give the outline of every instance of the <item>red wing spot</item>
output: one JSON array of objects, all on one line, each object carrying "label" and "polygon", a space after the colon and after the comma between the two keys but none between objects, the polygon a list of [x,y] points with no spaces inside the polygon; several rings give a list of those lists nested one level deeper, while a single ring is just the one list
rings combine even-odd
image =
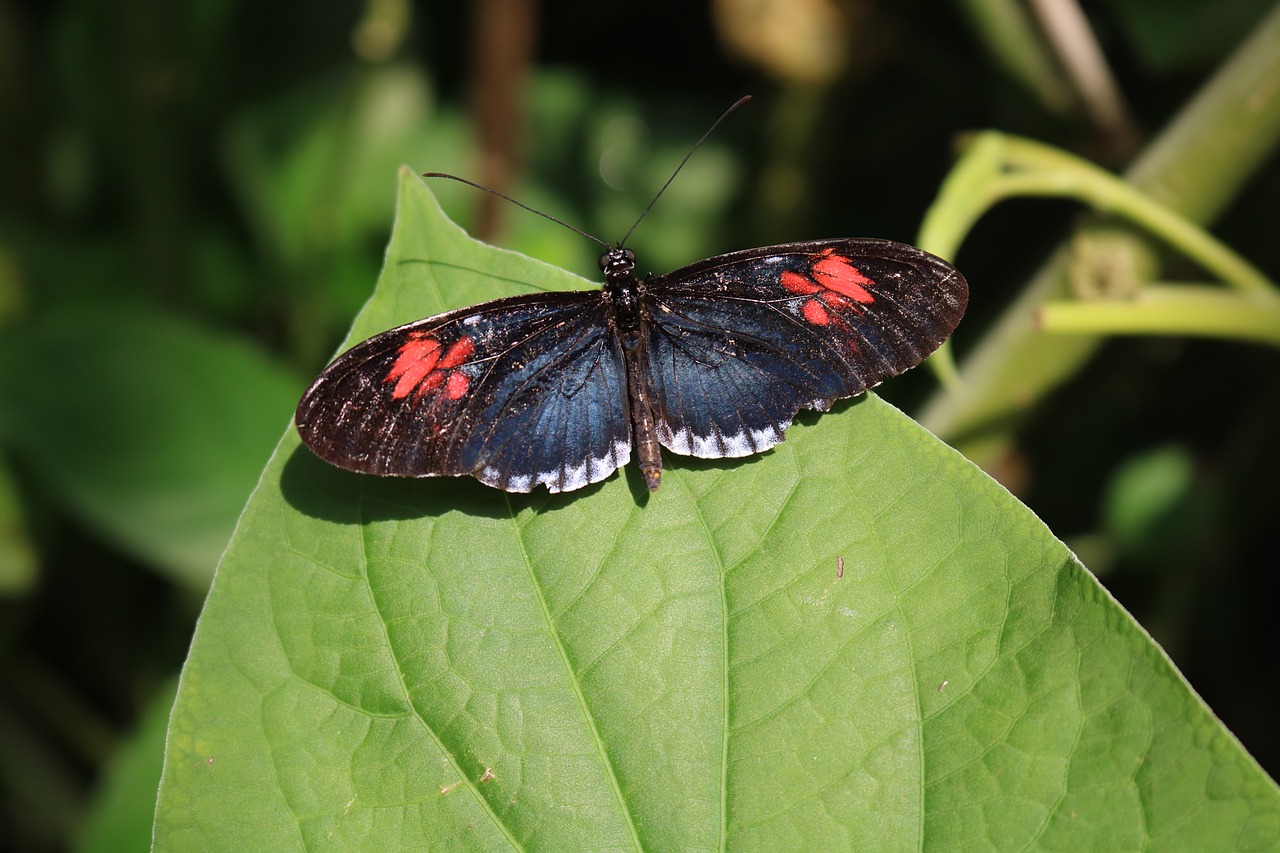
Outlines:
[{"label": "red wing spot", "polygon": [[416,391],[417,396],[422,397],[444,385],[446,395],[451,399],[457,399],[465,393],[469,385],[469,379],[453,370],[467,360],[475,350],[473,341],[466,336],[457,340],[441,356],[441,343],[425,333],[413,333],[400,348],[396,361],[388,372],[384,381],[396,383],[392,391],[392,399],[401,399]]},{"label": "red wing spot", "polygon": [[438,367],[443,370],[456,367],[464,362],[474,351],[474,345],[471,339],[467,337],[463,337],[450,346],[444,357],[440,361]]},{"label": "red wing spot", "polygon": [[396,380],[407,374],[422,371],[418,378],[434,369],[439,358],[440,344],[435,339],[413,337],[400,347],[398,358],[386,377],[387,381]]},{"label": "red wing spot", "polygon": [[813,275],[824,287],[842,294],[860,303],[868,304],[874,302],[875,298],[865,287],[874,286],[874,282],[862,274],[847,258],[829,253],[829,249],[824,257],[813,265]]},{"label": "red wing spot", "polygon": [[[399,376],[399,380],[392,392],[393,399],[399,399],[408,395],[427,377],[431,376],[431,371],[425,367],[425,363],[420,363],[412,369],[405,372]],[[396,377],[389,376],[387,381],[390,381]]]},{"label": "red wing spot", "polygon": [[823,290],[817,297],[829,306],[837,310],[852,311],[857,312],[861,310],[850,299],[843,295],[830,290]]},{"label": "red wing spot", "polygon": [[397,360],[385,378],[387,382],[395,381],[396,385],[392,392],[393,399],[399,399],[408,395],[433,372],[439,360],[440,354],[440,344],[435,339],[412,339],[401,346]]},{"label": "red wing spot", "polygon": [[451,373],[445,385],[445,393],[448,398],[452,400],[457,400],[467,393],[469,386],[469,378],[464,374],[456,371]]},{"label": "red wing spot", "polygon": [[798,273],[788,270],[781,273],[780,282],[784,288],[793,293],[804,295],[808,295],[821,290],[820,286],[808,278]]},{"label": "red wing spot", "polygon": [[423,379],[417,389],[418,396],[423,396],[439,387],[444,382],[445,376],[444,372],[438,370],[432,372]]},{"label": "red wing spot", "polygon": [[831,320],[830,316],[823,304],[815,299],[806,300],[801,309],[801,313],[805,320],[812,324],[817,325],[824,326],[829,324]]}]

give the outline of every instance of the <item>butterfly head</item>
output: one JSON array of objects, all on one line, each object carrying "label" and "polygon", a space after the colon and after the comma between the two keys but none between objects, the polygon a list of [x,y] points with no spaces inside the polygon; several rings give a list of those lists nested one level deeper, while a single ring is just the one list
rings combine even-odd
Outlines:
[{"label": "butterfly head", "polygon": [[629,278],[634,273],[636,257],[632,250],[619,246],[610,249],[600,256],[599,265],[607,280],[612,281],[622,278]]}]

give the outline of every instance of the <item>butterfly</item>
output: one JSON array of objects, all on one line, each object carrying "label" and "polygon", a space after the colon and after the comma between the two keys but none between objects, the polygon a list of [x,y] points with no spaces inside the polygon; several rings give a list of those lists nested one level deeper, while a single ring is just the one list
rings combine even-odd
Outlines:
[{"label": "butterfly", "polygon": [[913,246],[879,239],[833,239],[777,245],[719,255],[660,276],[637,277],[635,253],[619,244],[608,248],[598,260],[606,282],[600,290],[529,294],[494,300],[403,325],[372,337],[336,358],[307,389],[294,419],[303,441],[321,459],[348,470],[387,477],[469,476],[507,492],[570,491],[601,481],[635,457],[649,490],[658,490],[662,469],[661,449],[701,458],[745,457],[778,445],[800,409],[827,411],[836,400],[855,396],[925,360],[954,331],[967,305],[967,281],[951,264]]}]

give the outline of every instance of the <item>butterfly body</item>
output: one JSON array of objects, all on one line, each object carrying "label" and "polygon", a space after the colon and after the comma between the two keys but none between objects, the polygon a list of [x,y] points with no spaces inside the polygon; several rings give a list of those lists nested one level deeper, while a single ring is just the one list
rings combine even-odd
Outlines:
[{"label": "butterfly body", "polygon": [[603,290],[536,294],[500,299],[397,327],[357,345],[327,367],[303,396],[295,417],[302,439],[318,456],[344,469],[391,476],[471,476],[505,491],[527,492],[540,484],[553,492],[573,490],[604,479],[635,455],[648,488],[657,490],[662,468],[661,449],[704,458],[742,457],[777,445],[799,409],[827,410],[836,399],[854,396],[920,362],[952,333],[967,303],[967,283],[953,266],[916,248],[882,240],[844,239],[780,245],[720,255],[659,277],[637,278],[632,250],[613,247],[599,259],[605,282]]}]

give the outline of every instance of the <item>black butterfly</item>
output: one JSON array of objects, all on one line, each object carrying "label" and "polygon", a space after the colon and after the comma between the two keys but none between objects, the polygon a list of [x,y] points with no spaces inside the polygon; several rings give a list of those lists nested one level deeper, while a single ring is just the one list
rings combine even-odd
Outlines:
[{"label": "black butterfly", "polygon": [[657,490],[662,468],[660,445],[678,454],[707,458],[742,457],[777,445],[800,408],[826,411],[836,399],[854,396],[920,363],[952,333],[966,308],[968,289],[964,277],[947,262],[909,245],[874,239],[837,239],[772,246],[719,255],[662,276],[637,279],[633,251],[618,246],[600,256],[604,290],[524,295],[487,302],[392,329],[360,343],[329,365],[306,391],[295,413],[301,438],[319,457],[339,467],[363,473],[409,477],[470,475],[495,488],[526,493],[539,483],[552,492],[570,491],[604,479],[636,453],[648,488]]}]

